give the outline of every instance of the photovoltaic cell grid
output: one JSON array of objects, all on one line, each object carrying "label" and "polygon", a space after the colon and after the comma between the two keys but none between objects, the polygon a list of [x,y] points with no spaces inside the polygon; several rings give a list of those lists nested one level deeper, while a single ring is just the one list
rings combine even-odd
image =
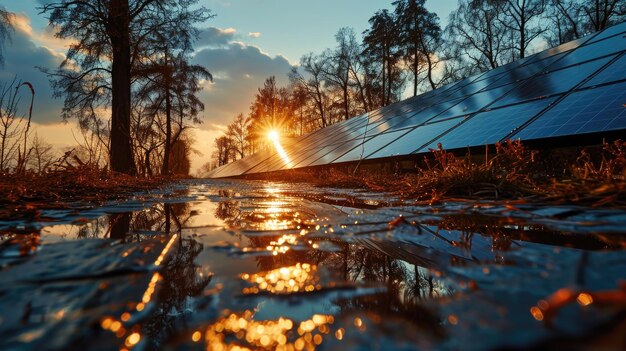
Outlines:
[{"label": "photovoltaic cell grid", "polygon": [[512,136],[517,139],[527,140],[560,136],[585,134],[590,133],[626,129],[626,83],[618,83],[587,90],[577,91],[568,96],[530,124]]},{"label": "photovoltaic cell grid", "polygon": [[330,126],[303,136],[283,141],[283,154],[269,148],[211,171],[208,176],[216,178],[330,164],[336,164],[429,152],[440,144],[447,150],[491,144],[508,139],[534,140],[574,135],[622,130],[626,129],[626,22],[594,34],[541,52],[497,68]]}]

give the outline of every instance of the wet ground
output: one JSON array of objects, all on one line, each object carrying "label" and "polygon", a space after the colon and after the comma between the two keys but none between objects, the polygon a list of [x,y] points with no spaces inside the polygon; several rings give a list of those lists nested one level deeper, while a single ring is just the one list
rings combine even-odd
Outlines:
[{"label": "wet ground", "polygon": [[446,349],[626,349],[626,211],[568,206],[533,206],[521,203],[453,203],[437,206],[416,206],[384,194],[281,183],[207,180],[182,182],[149,194],[138,194],[134,199],[97,206],[75,203],[71,209],[45,211],[28,221],[0,222],[0,350],[134,349],[201,350],[281,349],[285,350]]}]

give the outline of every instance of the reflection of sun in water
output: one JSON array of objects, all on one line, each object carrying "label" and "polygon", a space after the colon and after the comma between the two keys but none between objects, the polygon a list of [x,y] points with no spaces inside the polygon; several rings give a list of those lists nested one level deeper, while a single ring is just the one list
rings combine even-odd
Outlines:
[{"label": "reflection of sun in water", "polygon": [[[313,350],[323,343],[324,339],[333,336],[340,341],[343,337],[344,331],[342,327],[332,333],[331,326],[334,322],[334,317],[330,315],[315,314],[309,319],[303,321],[298,324],[287,318],[280,318],[272,320],[255,321],[253,311],[247,310],[242,313],[232,313],[227,316],[219,318],[214,324],[207,326],[204,338],[208,350],[248,350],[252,349],[281,350]],[[195,331],[191,337],[192,341],[199,343],[202,339],[202,331]],[[249,348],[241,344],[248,343]]]},{"label": "reflection of sun in water", "polygon": [[243,294],[255,294],[264,291],[274,294],[286,294],[298,292],[310,292],[321,289],[323,287],[319,284],[320,278],[317,270],[317,266],[306,263],[299,263],[293,266],[289,266],[256,274],[244,274],[240,277],[250,283],[257,285],[250,288],[243,288]]}]

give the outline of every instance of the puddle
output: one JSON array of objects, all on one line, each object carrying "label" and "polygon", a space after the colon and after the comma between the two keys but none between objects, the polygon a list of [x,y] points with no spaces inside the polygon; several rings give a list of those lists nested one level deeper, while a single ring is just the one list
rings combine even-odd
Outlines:
[{"label": "puddle", "polygon": [[561,349],[624,349],[626,328],[626,211],[575,207],[490,203],[450,203],[435,207],[411,205],[383,194],[341,189],[322,189],[299,184],[216,180],[179,182],[166,189],[97,207],[79,204],[64,210],[43,211],[37,222],[17,221],[0,223],[0,349],[35,350],[95,349],[194,350],[276,349],[280,350],[459,349],[552,348]]}]

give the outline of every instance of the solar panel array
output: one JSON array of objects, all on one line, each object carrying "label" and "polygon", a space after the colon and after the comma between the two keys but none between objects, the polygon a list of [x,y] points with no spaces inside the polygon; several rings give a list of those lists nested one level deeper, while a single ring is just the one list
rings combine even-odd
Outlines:
[{"label": "solar panel array", "polygon": [[599,32],[474,76],[330,126],[297,138],[281,141],[284,153],[270,148],[211,171],[208,176],[214,178],[229,177],[330,164],[335,164],[423,153],[440,144],[447,150],[492,144],[509,139],[534,140],[565,136],[626,130],[626,22]]}]

